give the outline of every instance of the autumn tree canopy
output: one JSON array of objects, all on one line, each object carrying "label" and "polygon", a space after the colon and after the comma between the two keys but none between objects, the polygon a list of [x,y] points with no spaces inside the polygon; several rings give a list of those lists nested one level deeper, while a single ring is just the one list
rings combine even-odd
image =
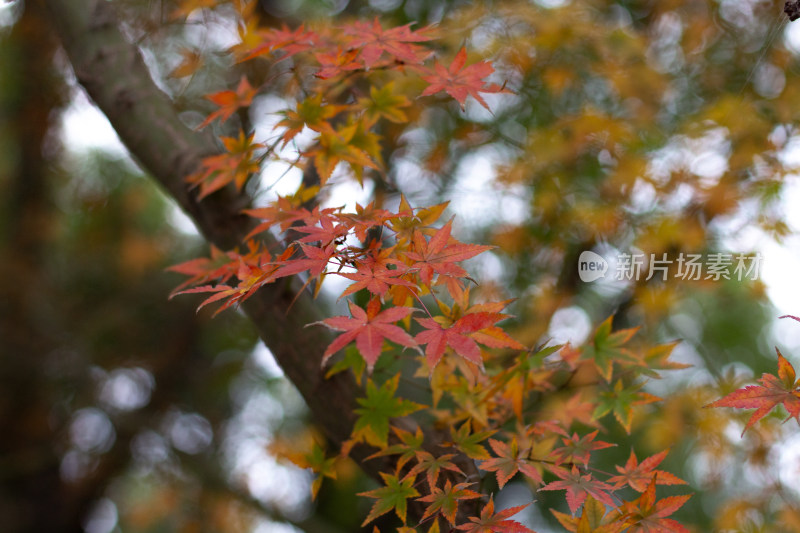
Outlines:
[{"label": "autumn tree canopy", "polygon": [[[795,345],[769,331],[800,331],[795,314],[779,320],[762,279],[766,250],[793,239],[785,198],[791,191],[797,148],[800,39],[777,1],[575,1],[494,2],[165,0],[40,0],[3,6],[2,136],[3,249],[2,390],[1,500],[12,531],[270,531],[282,528],[307,531],[514,532],[800,531],[800,485],[796,483],[800,388]],[[85,95],[105,115],[127,151],[124,156],[77,152],[57,127],[69,104]],[[177,209],[189,217],[200,236],[179,229]]]}]

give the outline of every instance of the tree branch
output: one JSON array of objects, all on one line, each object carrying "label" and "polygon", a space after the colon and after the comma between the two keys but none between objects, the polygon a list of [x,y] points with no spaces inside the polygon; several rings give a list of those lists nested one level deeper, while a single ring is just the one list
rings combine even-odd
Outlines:
[{"label": "tree branch", "polygon": [[[168,192],[191,218],[208,241],[223,249],[230,249],[239,244],[253,226],[252,220],[239,212],[250,202],[248,198],[229,189],[218,192],[199,202],[183,179],[197,168],[202,158],[220,151],[212,135],[193,131],[181,122],[168,96],[155,85],[137,47],[128,41],[119,29],[114,4],[103,0],[42,0],[50,13],[54,27],[69,58],[78,80],[98,107],[103,111],[132,155]],[[323,349],[331,341],[325,328],[305,328],[306,324],[323,319],[308,293],[301,294],[289,310],[296,293],[289,284],[275,284],[262,288],[243,307],[287,376],[297,387],[309,406],[315,419],[336,446],[349,437],[355,418],[354,410],[360,390],[351,377],[343,373],[325,380],[321,365]]]}]

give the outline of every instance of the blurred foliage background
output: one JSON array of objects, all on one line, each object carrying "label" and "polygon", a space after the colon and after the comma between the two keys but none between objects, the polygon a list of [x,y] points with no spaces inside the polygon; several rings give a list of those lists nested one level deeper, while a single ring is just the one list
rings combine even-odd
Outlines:
[{"label": "blurred foliage background", "polygon": [[[649,407],[629,438],[621,430],[603,439],[621,444],[608,458],[623,463],[634,441],[641,450],[673,449],[664,468],[689,481],[696,496],[675,516],[696,531],[800,531],[800,444],[797,428],[773,416],[740,440],[744,415],[700,407],[763,372],[774,372],[773,343],[796,365],[800,334],[774,317],[800,309],[774,309],[767,295],[790,301],[799,289],[784,265],[763,265],[786,285],[767,287],[762,282],[647,280],[626,284],[580,282],[577,257],[581,252],[666,254],[793,250],[792,208],[800,143],[796,127],[800,113],[800,35],[782,14],[782,2],[751,0],[561,0],[474,2],[419,0],[263,0],[257,3],[263,25],[296,24],[321,17],[381,17],[385,24],[440,23],[444,56],[466,43],[473,54],[488,56],[515,94],[491,98],[492,114],[475,105],[414,103],[415,129],[386,131],[388,179],[368,178],[363,190],[344,182],[331,188],[331,198],[377,196],[390,203],[402,190],[416,206],[447,200],[461,227],[459,238],[498,246],[472,267],[483,293],[515,297],[513,334],[530,346],[550,339],[580,343],[594,326],[614,312],[616,326],[640,326],[642,344],[678,340],[678,360],[694,365],[651,388],[666,401]],[[368,503],[352,495],[371,486],[352,464],[324,484],[317,503],[309,500],[310,475],[274,457],[314,438],[303,404],[241,315],[231,311],[213,320],[189,298],[166,301],[178,278],[163,269],[205,252],[205,246],[122,149],[88,149],[79,127],[65,127],[87,117],[87,105],[37,1],[0,3],[0,455],[0,511],[4,532],[356,531]],[[213,1],[117,0],[129,34],[139,42],[153,73],[192,125],[211,109],[203,94],[236,84],[244,68],[252,79],[267,81],[275,64],[233,65],[223,51],[237,39],[228,11]],[[532,492],[522,483],[510,483],[501,505],[538,501],[525,518],[538,532],[558,531],[547,511],[560,495]],[[265,88],[248,116],[237,117],[268,134],[283,91]],[[275,193],[253,188],[256,199]]]}]

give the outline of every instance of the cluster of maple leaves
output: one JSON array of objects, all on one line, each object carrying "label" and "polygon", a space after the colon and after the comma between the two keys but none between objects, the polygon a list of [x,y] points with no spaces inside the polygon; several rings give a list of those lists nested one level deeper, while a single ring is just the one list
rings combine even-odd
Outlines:
[{"label": "cluster of maple leaves", "polygon": [[[446,92],[463,108],[469,96],[488,109],[482,93],[507,93],[505,86],[487,81],[495,71],[489,61],[468,62],[466,48],[459,49],[447,68],[426,44],[436,37],[436,28],[383,27],[379,21],[357,21],[339,26],[261,28],[252,12],[253,3],[237,2],[241,42],[229,51],[237,61],[293,62],[292,76],[308,75],[293,107],[282,111],[274,140],[256,143],[252,131],[221,139],[226,152],[206,158],[198,172],[188,178],[202,198],[232,183],[239,189],[303,132],[311,132],[312,140],[297,148],[292,165],[317,171],[319,185],[301,185],[296,192],[245,213],[259,221],[243,250],[212,250],[211,257],[193,260],[171,268],[190,277],[175,293],[211,293],[200,306],[219,302],[218,312],[241,303],[265,285],[290,276],[301,276],[318,291],[327,275],[349,280],[339,298],[348,298],[349,316],[328,317],[317,324],[338,332],[322,356],[329,374],[351,370],[365,387],[350,440],[332,457],[317,445],[302,461],[319,475],[312,488],[315,495],[324,477],[335,477],[337,462],[358,442],[377,448],[372,457],[394,457],[394,469],[381,473],[384,485],[362,495],[375,500],[364,524],[392,511],[404,523],[400,531],[439,531],[441,523],[465,532],[525,532],[531,530],[510,518],[526,506],[494,511],[494,494],[517,475],[539,491],[564,491],[569,514],[553,509],[552,513],[569,532],[687,532],[672,516],[689,498],[688,494],[656,498],[657,485],[682,485],[686,482],[656,467],[667,457],[667,449],[639,461],[634,451],[614,475],[593,469],[593,456],[614,445],[597,439],[611,416],[629,434],[636,409],[659,399],[641,390],[648,379],[659,379],[660,371],[683,367],[669,360],[673,345],[631,349],[632,329],[613,332],[611,317],[601,324],[584,346],[553,346],[529,350],[497,324],[510,316],[502,312],[510,301],[472,302],[469,275],[459,263],[485,252],[491,247],[459,242],[452,236],[453,218],[441,223],[447,204],[415,209],[404,197],[393,211],[375,202],[351,211],[318,205],[314,199],[338,169],[354,179],[382,179],[381,123],[410,124],[411,99]],[[800,423],[800,384],[790,363],[778,352],[778,376],[763,375],[761,385],[743,388],[709,405],[756,409],[745,430],[780,404]],[[236,88],[207,96],[217,108],[200,126],[227,119],[251,105],[261,90],[243,77]],[[376,378],[382,361],[411,360],[430,394],[425,405],[402,397],[400,373],[381,381]],[[439,427],[449,428],[450,441],[434,447],[419,426],[410,429],[396,421],[421,411]],[[461,503],[480,498],[485,504],[478,516],[459,517]],[[426,504],[418,523],[408,523],[408,500]],[[479,479],[469,476],[455,458],[465,455],[484,475]],[[267,232],[279,247],[270,249],[258,237]]]}]

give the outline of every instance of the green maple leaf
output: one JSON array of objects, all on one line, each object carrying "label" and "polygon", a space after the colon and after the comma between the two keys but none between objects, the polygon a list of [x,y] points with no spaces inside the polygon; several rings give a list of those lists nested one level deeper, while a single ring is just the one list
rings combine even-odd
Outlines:
[{"label": "green maple leaf", "polygon": [[375,122],[382,117],[392,122],[399,123],[403,123],[408,121],[406,114],[401,108],[405,107],[409,107],[411,103],[406,96],[394,94],[394,82],[391,82],[380,89],[374,86],[370,88],[370,96],[358,99],[358,104],[364,111],[366,119],[370,124]]},{"label": "green maple leaf", "polygon": [[396,463],[396,468],[399,472],[407,462],[416,457],[416,453],[421,449],[424,439],[421,429],[418,426],[415,434],[396,427],[390,427],[401,442],[390,446],[366,458],[367,460],[379,457],[393,455],[400,455]]},{"label": "green maple leaf", "polygon": [[638,328],[620,330],[612,333],[612,317],[608,317],[597,329],[591,344],[587,346],[580,359],[593,361],[598,371],[607,382],[611,382],[613,366],[614,362],[623,363],[631,363],[638,366],[642,366],[642,361],[634,354],[623,347],[636,332]]},{"label": "green maple leaf", "polygon": [[471,432],[471,425],[468,420],[457,430],[452,433],[453,440],[453,444],[469,457],[476,460],[490,460],[491,456],[485,447],[479,444],[497,432],[495,431]]},{"label": "green maple leaf", "polygon": [[661,400],[659,397],[643,392],[638,391],[645,383],[625,387],[622,380],[617,380],[613,388],[599,393],[599,402],[592,415],[595,420],[601,418],[610,412],[613,412],[614,416],[626,431],[630,435],[632,421],[633,407],[637,405],[641,405]]},{"label": "green maple leaf", "polygon": [[398,517],[405,523],[407,511],[407,499],[420,496],[417,490],[413,487],[415,476],[407,476],[402,479],[397,479],[399,477],[379,472],[386,486],[366,492],[360,493],[358,495],[377,499],[365,520],[362,524],[362,527],[382,515],[394,509]]},{"label": "green maple leaf", "polygon": [[384,448],[388,446],[389,423],[391,418],[405,416],[423,408],[424,406],[412,401],[394,397],[399,381],[399,373],[391,379],[386,381],[379,389],[371,379],[367,380],[366,397],[356,400],[361,407],[354,410],[359,416],[355,423],[352,434],[353,438],[359,441],[364,440],[368,443],[377,447]]}]

